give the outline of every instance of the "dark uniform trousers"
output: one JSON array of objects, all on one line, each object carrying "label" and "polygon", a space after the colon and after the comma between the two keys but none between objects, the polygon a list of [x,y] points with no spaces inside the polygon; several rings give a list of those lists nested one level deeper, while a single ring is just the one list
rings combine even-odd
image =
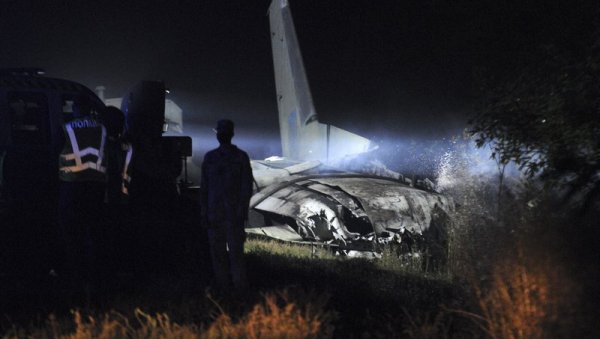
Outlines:
[{"label": "dark uniform trousers", "polygon": [[211,257],[216,281],[218,285],[225,288],[229,283],[229,279],[228,274],[231,273],[231,281],[236,288],[244,289],[247,283],[246,274],[246,267],[244,257],[244,247],[245,235],[243,221],[238,224],[230,223],[226,222],[222,224],[214,226],[208,229],[208,236],[210,244]]},{"label": "dark uniform trousers", "polygon": [[216,282],[221,289],[227,289],[232,283],[235,288],[243,290],[247,287],[246,270],[243,252],[245,237],[244,221],[247,220],[248,206],[252,192],[253,178],[248,155],[234,145],[222,145],[217,149],[208,152],[205,156],[202,168],[201,195],[201,204],[202,222],[207,231],[214,273]]},{"label": "dark uniform trousers", "polygon": [[69,182],[61,181],[59,193],[59,215],[61,236],[64,246],[65,264],[64,271],[69,275],[76,275],[71,277],[76,280],[93,281],[95,274],[94,270],[96,265],[95,259],[97,250],[93,246],[98,235],[103,213],[102,208],[106,185],[102,182]]}]

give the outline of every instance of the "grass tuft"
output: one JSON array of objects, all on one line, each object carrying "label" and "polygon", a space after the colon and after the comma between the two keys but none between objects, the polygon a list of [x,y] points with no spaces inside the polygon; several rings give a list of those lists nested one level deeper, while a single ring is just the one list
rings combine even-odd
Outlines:
[{"label": "grass tuft", "polygon": [[247,338],[251,339],[258,338],[328,338],[332,336],[333,330],[331,323],[333,318],[332,313],[323,309],[321,305],[314,305],[308,304],[304,307],[300,307],[297,303],[290,301],[286,293],[281,294],[278,296],[272,293],[266,293],[264,303],[256,304],[250,312],[237,322],[233,321],[232,317],[225,313],[221,313],[202,335],[206,338]]},{"label": "grass tuft", "polygon": [[72,310],[71,322],[61,322],[53,315],[49,316],[45,327],[36,329],[28,333],[23,330],[13,330],[2,337],[8,339],[26,337],[37,338],[84,339],[133,338],[163,339],[170,338],[249,338],[331,338],[334,328],[332,324],[335,314],[325,309],[326,298],[320,298],[314,302],[308,302],[303,306],[291,299],[286,291],[279,293],[265,293],[263,302],[255,304],[251,311],[237,320],[217,305],[220,311],[211,323],[201,325],[176,323],[165,313],[150,314],[135,308],[133,319],[137,321],[133,323],[125,315],[113,311],[97,317],[85,315],[79,310]]}]

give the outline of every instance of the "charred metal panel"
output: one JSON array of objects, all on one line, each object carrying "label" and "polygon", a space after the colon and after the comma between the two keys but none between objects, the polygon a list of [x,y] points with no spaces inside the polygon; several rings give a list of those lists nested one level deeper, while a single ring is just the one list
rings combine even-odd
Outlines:
[{"label": "charred metal panel", "polygon": [[408,231],[412,233],[421,234],[427,230],[432,223],[432,216],[434,209],[447,213],[453,209],[452,202],[445,197],[435,193],[413,188],[393,180],[350,174],[343,175],[290,177],[290,180],[266,187],[263,191],[255,194],[250,204],[254,210],[282,215],[294,219],[298,227],[297,232],[304,238],[325,241],[335,240],[350,241],[372,233],[381,236],[389,237],[391,233]]},{"label": "charred metal panel", "polygon": [[337,186],[360,201],[366,213],[369,217],[377,234],[389,230],[397,230],[404,228],[412,232],[421,233],[427,229],[431,221],[431,212],[436,205],[447,211],[453,207],[446,197],[438,194],[421,190],[387,180],[372,178],[321,178],[314,180],[327,185]]},{"label": "charred metal panel", "polygon": [[351,239],[356,238],[358,234],[349,232],[346,228],[338,212],[340,210],[334,201],[330,199],[325,195],[317,194],[298,185],[290,185],[275,192],[263,200],[254,207],[256,210],[275,213],[294,218],[298,227],[299,234],[306,238],[324,241],[339,239]]},{"label": "charred metal panel", "polygon": [[345,207],[357,217],[367,217],[359,201],[339,187],[332,187],[322,184],[318,182],[310,181],[310,183],[306,185],[306,187],[328,196],[330,197]]}]

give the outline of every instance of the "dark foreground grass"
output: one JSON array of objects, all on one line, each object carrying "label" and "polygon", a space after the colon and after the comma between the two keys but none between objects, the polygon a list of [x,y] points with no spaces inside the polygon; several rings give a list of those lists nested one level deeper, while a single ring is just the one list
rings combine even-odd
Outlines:
[{"label": "dark foreground grass", "polygon": [[[51,276],[35,279],[13,277],[11,281],[3,281],[2,299],[4,303],[0,332],[6,336],[30,336],[38,337],[76,334],[80,337],[115,335],[135,337],[152,332],[154,337],[168,337],[175,334],[192,337],[205,335],[221,337],[223,328],[228,329],[226,337],[235,337],[234,332],[244,333],[252,328],[266,326],[271,329],[257,337],[269,337],[268,333],[277,333],[272,323],[306,323],[306,337],[397,337],[408,336],[433,323],[441,305],[456,308],[463,308],[464,293],[461,287],[443,275],[426,275],[400,269],[390,269],[375,261],[334,257],[321,248],[319,257],[315,256],[310,248],[298,247],[252,238],[247,244],[248,271],[251,289],[243,294],[215,292],[209,286],[210,276],[204,260],[183,260],[189,267],[181,263],[140,276],[134,276],[126,272],[119,272],[102,282],[89,298],[82,292],[75,292],[57,278]],[[446,321],[444,332],[458,334],[465,329],[455,324],[453,328]],[[169,324],[179,326],[180,332],[168,332],[163,328]],[[239,323],[249,327],[233,328]],[[289,327],[290,337],[297,337]],[[94,326],[106,330],[90,330]],[[95,325],[90,325],[91,318]]]},{"label": "dark foreground grass", "polygon": [[406,338],[546,338],[597,337],[598,273],[598,240],[597,216],[584,222],[552,205],[530,207],[528,198],[511,197],[503,206],[486,202],[484,183],[466,180],[455,181],[467,186],[454,195],[460,206],[449,234],[449,264],[444,273],[424,272],[418,258],[398,260],[388,248],[380,260],[350,259],[335,256],[322,247],[302,247],[253,238],[246,243],[250,289],[246,293],[219,292],[210,286],[211,274],[206,243],[192,213],[178,220],[171,216],[164,220],[142,219],[129,234],[125,226],[107,222],[103,260],[105,270],[99,274],[91,294],[86,296],[81,285],[62,275],[48,274],[58,245],[46,242],[49,225],[39,224],[38,229],[30,229],[35,223],[4,225],[0,229],[0,337],[129,338],[270,338],[275,337]]},{"label": "dark foreground grass", "polygon": [[328,306],[338,314],[338,320],[335,324],[336,334],[360,337],[369,334],[400,334],[406,324],[406,311],[410,314],[432,314],[438,311],[441,304],[456,307],[463,307],[463,292],[458,284],[453,284],[447,276],[416,274],[412,271],[390,270],[380,266],[377,261],[362,259],[296,257],[269,253],[265,251],[249,252],[249,262],[252,267],[260,267],[251,276],[256,285],[265,290],[279,289],[283,286],[298,288],[321,295],[330,296]]}]

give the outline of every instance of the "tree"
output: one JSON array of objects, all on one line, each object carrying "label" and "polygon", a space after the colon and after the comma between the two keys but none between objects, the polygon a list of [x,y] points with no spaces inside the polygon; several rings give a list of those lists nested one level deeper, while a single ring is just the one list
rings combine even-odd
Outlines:
[{"label": "tree", "polygon": [[551,187],[566,188],[565,198],[581,203],[581,207],[587,210],[600,196],[600,35],[596,33],[595,44],[584,49],[570,50],[550,45],[537,49],[518,67],[500,76],[484,75],[480,88],[482,92],[480,106],[476,115],[470,121],[471,133],[475,138],[478,148],[488,144],[492,149],[492,157],[502,164],[513,161],[530,177],[539,178]]}]

